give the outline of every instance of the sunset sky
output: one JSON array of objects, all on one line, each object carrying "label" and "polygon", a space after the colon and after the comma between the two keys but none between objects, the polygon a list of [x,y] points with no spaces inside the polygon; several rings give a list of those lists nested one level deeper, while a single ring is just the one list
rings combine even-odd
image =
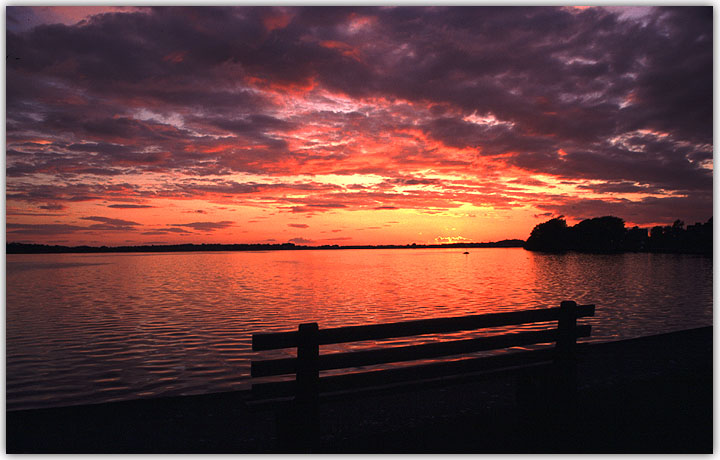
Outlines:
[{"label": "sunset sky", "polygon": [[422,7],[222,7],[6,7],[6,241],[102,245],[201,243],[392,244],[494,241],[507,238],[526,239],[534,225],[563,214],[570,224],[591,216],[614,215],[642,228],[682,219],[689,225],[712,217],[713,125],[713,36],[712,7],[655,8],[651,7]]}]

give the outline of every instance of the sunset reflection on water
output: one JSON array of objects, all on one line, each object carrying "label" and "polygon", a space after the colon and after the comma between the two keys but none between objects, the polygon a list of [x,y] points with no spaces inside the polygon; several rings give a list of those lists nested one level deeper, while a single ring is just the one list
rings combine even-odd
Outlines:
[{"label": "sunset reflection on water", "polygon": [[[294,330],[299,323],[317,321],[322,328],[427,318],[457,316],[556,306],[563,300],[597,304],[596,317],[582,320],[593,325],[593,341],[615,340],[712,324],[712,258],[656,254],[588,255],[544,255],[517,249],[456,249],[419,249],[411,250],[355,250],[200,253],[7,255],[7,292],[6,330],[7,360],[7,409],[62,405],[168,395],[216,392],[248,387],[251,333]],[[367,343],[337,346],[330,352],[372,345]],[[400,337],[388,343],[400,345],[411,341]]]}]

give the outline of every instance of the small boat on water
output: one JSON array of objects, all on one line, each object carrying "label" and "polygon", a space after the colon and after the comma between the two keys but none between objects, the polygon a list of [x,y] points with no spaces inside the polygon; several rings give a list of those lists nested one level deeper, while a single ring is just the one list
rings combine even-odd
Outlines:
[{"label": "small boat on water", "polygon": [[466,251],[462,254],[468,254],[470,253]]}]

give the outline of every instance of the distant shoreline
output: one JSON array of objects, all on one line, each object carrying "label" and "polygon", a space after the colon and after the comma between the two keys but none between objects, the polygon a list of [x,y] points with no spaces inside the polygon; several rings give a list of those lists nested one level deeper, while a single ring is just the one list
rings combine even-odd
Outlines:
[{"label": "distant shoreline", "polygon": [[68,246],[20,243],[6,243],[6,254],[40,254],[63,253],[121,253],[144,252],[188,252],[211,251],[265,251],[288,250],[329,250],[352,249],[414,249],[437,248],[521,248],[525,244],[525,240],[511,239],[494,242],[478,243],[424,244],[388,245],[326,245],[316,246],[296,245],[292,243],[272,244],[190,244],[123,246],[110,247],[106,246],[95,247],[91,246]]}]

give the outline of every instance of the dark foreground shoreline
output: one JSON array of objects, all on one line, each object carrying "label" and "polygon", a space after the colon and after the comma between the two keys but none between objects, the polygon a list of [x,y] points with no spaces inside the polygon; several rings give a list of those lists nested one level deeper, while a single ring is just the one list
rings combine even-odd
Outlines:
[{"label": "dark foreground shoreline", "polygon": [[[572,421],[553,418],[552,408],[529,415],[526,407],[516,400],[517,380],[508,376],[481,380],[464,379],[449,385],[382,392],[355,398],[326,401],[320,407],[321,426],[318,452],[354,453],[711,453],[713,449],[712,326],[691,330],[615,342],[589,345],[582,350],[577,371],[578,408]],[[6,453],[265,453],[294,452],[276,439],[274,412],[247,409],[248,391],[237,392],[151,399],[68,407],[6,412]]]}]

